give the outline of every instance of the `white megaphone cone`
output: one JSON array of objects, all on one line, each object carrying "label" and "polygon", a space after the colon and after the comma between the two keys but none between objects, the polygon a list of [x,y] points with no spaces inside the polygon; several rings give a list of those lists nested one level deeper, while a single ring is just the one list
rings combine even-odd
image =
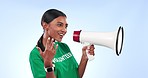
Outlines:
[{"label": "white megaphone cone", "polygon": [[[121,54],[122,46],[123,46],[123,42],[124,34],[123,27],[119,27],[118,30],[117,30],[113,32],[90,32],[80,31],[82,30],[78,31],[74,31],[73,37],[73,41],[84,43],[87,43],[97,45],[104,46],[110,48],[114,50],[119,57],[119,54]],[[94,57],[89,55],[88,58],[89,60],[93,60],[94,58]]]}]

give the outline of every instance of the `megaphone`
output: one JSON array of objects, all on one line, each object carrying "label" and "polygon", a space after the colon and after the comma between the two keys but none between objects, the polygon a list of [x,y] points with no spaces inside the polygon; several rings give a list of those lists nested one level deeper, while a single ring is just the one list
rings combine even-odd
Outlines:
[{"label": "megaphone", "polygon": [[[110,48],[114,50],[115,53],[116,51],[116,55],[119,56],[120,53],[121,55],[122,45],[123,47],[124,32],[123,27],[120,26],[116,31],[110,32],[91,32],[79,30],[80,31],[74,31],[73,36],[73,41],[83,43],[87,43],[91,44],[98,45]],[[93,56],[89,56],[89,57],[87,58],[91,60],[95,58]]]}]

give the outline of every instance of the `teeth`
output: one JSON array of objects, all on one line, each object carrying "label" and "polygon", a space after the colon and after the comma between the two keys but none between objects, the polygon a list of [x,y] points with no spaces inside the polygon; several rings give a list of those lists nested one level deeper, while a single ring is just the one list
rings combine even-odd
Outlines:
[{"label": "teeth", "polygon": [[63,36],[65,34],[60,34],[60,36]]},{"label": "teeth", "polygon": [[58,32],[58,33],[60,36],[64,36],[64,33],[62,33]]}]

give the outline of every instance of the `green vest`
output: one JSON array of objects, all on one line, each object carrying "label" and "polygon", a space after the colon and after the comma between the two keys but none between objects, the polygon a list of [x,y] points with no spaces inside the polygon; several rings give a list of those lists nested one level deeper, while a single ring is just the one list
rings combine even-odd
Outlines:
[{"label": "green vest", "polygon": [[[57,78],[79,78],[78,73],[78,64],[75,59],[69,48],[65,43],[58,42],[57,41],[55,45],[58,44],[58,50],[57,48],[56,53],[54,57],[53,62],[55,65],[55,69],[54,73],[56,77]],[[46,73],[44,67],[44,62],[37,48],[35,46],[34,49],[31,51],[29,59],[31,68],[34,78],[46,78]]]}]

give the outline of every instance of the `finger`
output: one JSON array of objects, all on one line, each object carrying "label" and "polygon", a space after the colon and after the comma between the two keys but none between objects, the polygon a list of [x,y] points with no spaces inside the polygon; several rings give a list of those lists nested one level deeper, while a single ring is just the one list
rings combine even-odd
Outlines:
[{"label": "finger", "polygon": [[94,45],[91,45],[88,51],[89,54],[91,55],[95,55],[94,50],[95,49]]},{"label": "finger", "polygon": [[95,49],[94,45],[91,45],[90,48],[90,50],[94,50]]},{"label": "finger", "polygon": [[42,50],[37,46],[36,48],[38,49],[41,54],[42,52]]},{"label": "finger", "polygon": [[58,48],[58,44],[56,44],[55,50],[59,49]]},{"label": "finger", "polygon": [[54,40],[53,38],[49,37],[48,37],[46,45],[46,49],[49,49],[51,46]]},{"label": "finger", "polygon": [[54,46],[55,42],[51,42],[49,49],[52,50],[54,50]]},{"label": "finger", "polygon": [[55,54],[58,48],[58,44],[56,44],[55,50],[54,52]]},{"label": "finger", "polygon": [[85,54],[88,53],[87,48],[87,46],[83,46],[82,51],[83,55],[87,55]]},{"label": "finger", "polygon": [[50,41],[49,39],[50,42],[48,47],[52,47],[52,49],[55,43],[55,39],[50,37]]},{"label": "finger", "polygon": [[45,49],[49,49],[48,48],[50,44],[50,38],[51,40],[50,36],[47,40]]},{"label": "finger", "polygon": [[36,47],[39,51],[41,56],[43,56],[43,54],[42,50],[38,47]]},{"label": "finger", "polygon": [[53,50],[54,48],[55,40],[56,39],[52,38],[49,46],[50,50]]},{"label": "finger", "polygon": [[87,46],[87,50],[90,50],[91,47],[89,46]]},{"label": "finger", "polygon": [[94,51],[89,51],[90,56],[91,55],[95,55]]},{"label": "finger", "polygon": [[[52,48],[52,52],[55,54],[58,48],[58,44],[57,43],[55,47],[53,46],[54,48]],[[52,44],[54,45],[56,43]]]},{"label": "finger", "polygon": [[88,46],[83,46],[82,51],[86,51],[87,47]]}]

